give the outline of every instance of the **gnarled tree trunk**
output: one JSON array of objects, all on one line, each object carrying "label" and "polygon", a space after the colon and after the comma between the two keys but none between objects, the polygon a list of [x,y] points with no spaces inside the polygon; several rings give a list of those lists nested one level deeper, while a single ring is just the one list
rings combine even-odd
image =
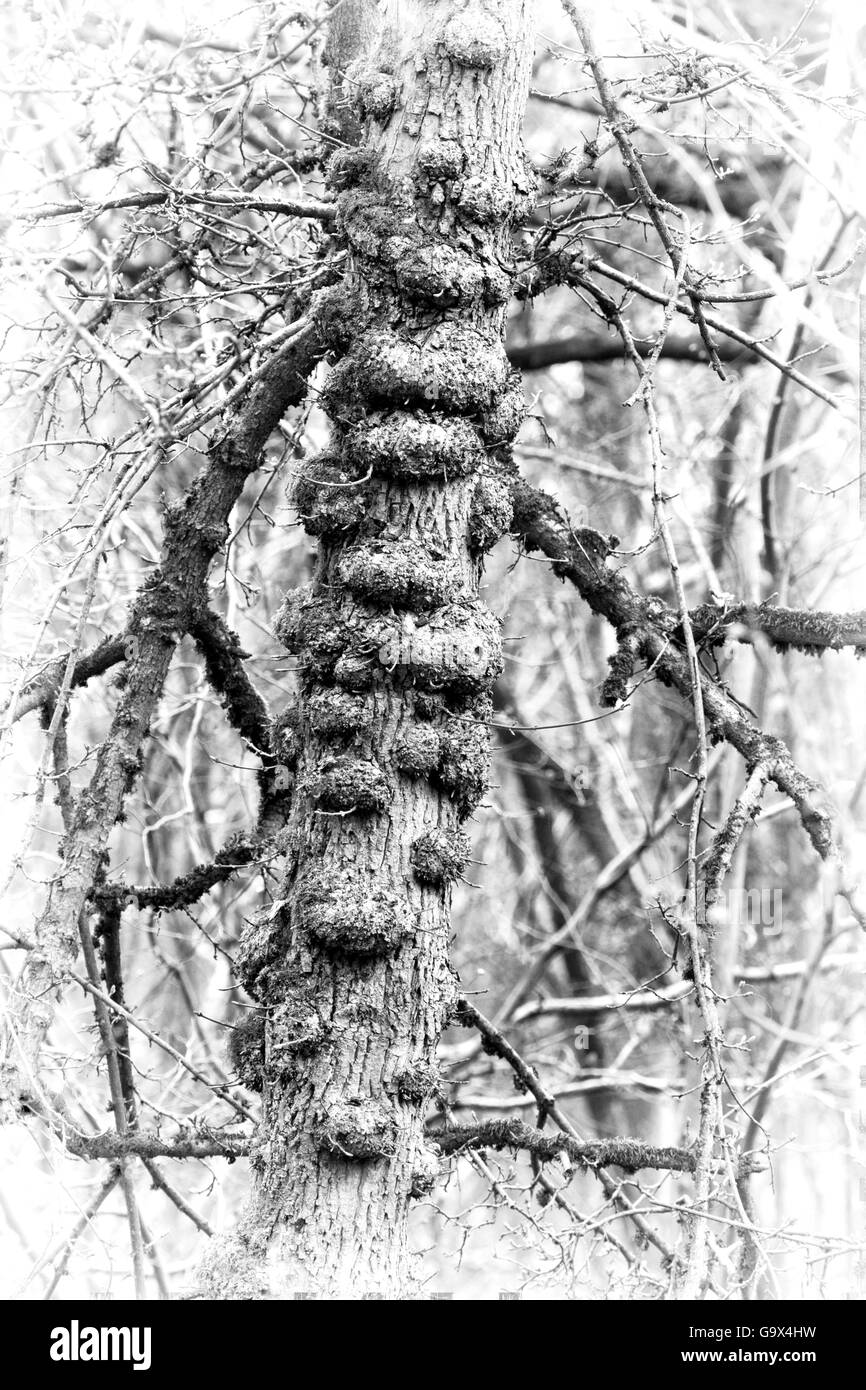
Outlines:
[{"label": "gnarled tree trunk", "polygon": [[448,955],[450,888],[468,859],[464,822],[485,792],[488,761],[489,689],[500,668],[499,624],[477,599],[483,552],[508,528],[511,507],[502,472],[523,412],[522,393],[501,344],[510,285],[509,225],[528,209],[532,188],[519,139],[531,61],[531,0],[462,3],[390,0],[371,54],[349,72],[366,144],[337,152],[329,166],[350,258],[345,282],[319,299],[315,313],[337,360],[324,391],[333,435],[327,452],[307,466],[295,499],[308,530],[320,539],[315,575],[309,589],[286,597],[277,632],[300,662],[300,699],[281,724],[282,751],[296,790],[288,835],[290,867],[279,907],[248,928],[239,953],[238,972],[260,1009],[239,1050],[248,1077],[262,1079],[264,1112],[250,1205],[237,1233],[215,1246],[204,1274],[203,1293],[217,1297],[283,1297],[294,1291],[398,1295],[408,1289],[406,1224],[410,1203],[435,1182],[438,1160],[423,1136],[424,1113],[436,1084],[435,1047],[458,997]]}]

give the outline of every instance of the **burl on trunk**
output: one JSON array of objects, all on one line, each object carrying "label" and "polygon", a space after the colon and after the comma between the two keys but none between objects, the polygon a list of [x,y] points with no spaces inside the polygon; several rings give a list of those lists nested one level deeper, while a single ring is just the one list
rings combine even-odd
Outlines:
[{"label": "burl on trunk", "polygon": [[281,1297],[306,1290],[320,1294],[408,1293],[407,1219],[410,1203],[435,1185],[440,1164],[424,1133],[425,1114],[437,1086],[436,1047],[459,993],[449,961],[450,891],[470,855],[463,824],[484,794],[488,775],[489,690],[501,666],[499,624],[477,598],[483,555],[508,528],[510,447],[525,411],[519,379],[510,370],[501,339],[511,282],[510,225],[530,207],[533,183],[522,152],[521,129],[532,54],[530,0],[462,4],[401,0],[388,5],[372,50],[348,72],[345,84],[365,133],[361,147],[337,149],[328,166],[349,258],[345,279],[318,299],[313,309],[335,361],[323,390],[332,436],[326,453],[305,464],[293,500],[318,549],[313,583],[285,598],[277,634],[299,661],[299,698],[280,722],[281,753],[295,783],[282,906],[248,928],[236,959],[240,979],[260,1008],[237,1048],[248,1078],[262,1087],[264,1118],[254,1155],[252,1200],[237,1233],[215,1245],[205,1271],[203,1293],[215,1297]]}]

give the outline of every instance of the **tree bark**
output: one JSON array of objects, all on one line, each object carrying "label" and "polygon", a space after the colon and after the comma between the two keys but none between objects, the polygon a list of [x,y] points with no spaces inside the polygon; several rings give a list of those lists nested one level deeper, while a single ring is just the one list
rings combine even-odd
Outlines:
[{"label": "tree bark", "polygon": [[424,1139],[425,1112],[437,1085],[435,1052],[458,995],[448,952],[451,889],[470,853],[462,825],[485,792],[488,762],[489,690],[501,667],[499,625],[477,598],[483,554],[508,528],[512,507],[503,471],[524,412],[522,391],[501,344],[511,278],[509,227],[531,206],[532,184],[520,137],[531,63],[531,0],[462,4],[390,0],[370,55],[350,73],[367,143],[332,156],[329,180],[341,192],[339,222],[351,256],[345,282],[317,302],[318,322],[337,359],[323,392],[333,431],[327,452],[306,466],[294,500],[309,532],[320,538],[314,578],[306,591],[286,597],[276,631],[300,663],[298,704],[283,720],[283,755],[295,789],[287,878],[277,907],[246,930],[236,966],[265,1023],[246,1048],[248,1078],[262,1085],[264,1122],[252,1158],[253,1192],[239,1229],[213,1247],[203,1274],[203,1296],[268,1298],[306,1291],[328,1296],[406,1295],[412,1287],[406,1224],[411,1202],[435,1183],[439,1157]]}]

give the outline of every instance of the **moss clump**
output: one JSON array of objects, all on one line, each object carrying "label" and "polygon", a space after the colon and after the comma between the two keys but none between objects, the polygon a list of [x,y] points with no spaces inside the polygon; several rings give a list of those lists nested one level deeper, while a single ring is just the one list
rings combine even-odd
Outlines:
[{"label": "moss clump", "polygon": [[347,350],[352,340],[363,328],[357,296],[351,293],[344,284],[337,284],[314,292],[310,300],[310,315],[314,322],[321,338],[331,351],[342,354]]},{"label": "moss clump", "polygon": [[368,148],[347,148],[336,150],[329,159],[326,171],[326,181],[332,189],[343,191],[367,180],[371,174],[375,161],[375,154]]},{"label": "moss clump", "polygon": [[420,776],[429,773],[437,767],[440,754],[440,739],[436,729],[428,724],[411,727],[396,745],[394,751],[394,762],[399,770],[411,776]]},{"label": "moss clump", "polygon": [[443,714],[445,709],[442,696],[421,690],[416,690],[414,696],[414,715],[421,720],[434,720]]},{"label": "moss clump", "polygon": [[313,603],[311,586],[306,584],[286,593],[274,620],[273,627],[274,634],[290,653],[296,654],[300,645],[300,630],[302,619],[307,608]]},{"label": "moss clump", "polygon": [[397,80],[390,73],[379,71],[369,73],[357,82],[355,89],[355,107],[362,119],[372,118],[382,123],[386,122],[396,106],[398,90]]},{"label": "moss clump", "polygon": [[442,1083],[441,1075],[437,1066],[423,1060],[419,1060],[405,1067],[395,1078],[398,1096],[402,1100],[412,1103],[425,1103],[432,1097],[441,1095]]},{"label": "moss clump", "polygon": [[614,707],[619,703],[624,703],[628,696],[628,687],[632,679],[635,667],[640,657],[641,637],[640,629],[629,625],[624,625],[618,632],[618,645],[616,651],[608,659],[609,672],[601,687],[600,702],[603,707]]},{"label": "moss clump", "polygon": [[431,182],[450,181],[460,176],[465,166],[466,155],[460,143],[454,140],[433,139],[424,142],[419,146],[417,154],[417,163]]},{"label": "moss clump", "polygon": [[[243,1234],[233,1232],[225,1235],[216,1234],[209,1244],[207,1264],[202,1267],[200,1278],[200,1297],[222,1301],[262,1301],[270,1296],[263,1241],[256,1241]],[[252,1167],[261,1169],[264,1163],[258,1151],[254,1146],[250,1161]]]},{"label": "moss clump", "polygon": [[353,403],[390,404],[399,407],[407,404],[436,405],[453,412],[491,411],[505,387],[509,373],[508,360],[499,337],[449,319],[415,338],[388,328],[367,333],[355,343],[350,353],[333,369],[323,391],[323,405],[336,418]]},{"label": "moss clump", "polygon": [[297,707],[293,702],[278,716],[273,720],[271,728],[271,749],[276,763],[288,769],[295,768],[298,756],[298,735],[299,713]]},{"label": "moss clump", "polygon": [[364,473],[371,471],[396,479],[446,479],[462,477],[480,468],[485,463],[486,455],[476,430],[469,421],[461,418],[450,419],[436,414],[419,415],[398,411],[366,421],[347,436],[344,449],[349,465]]},{"label": "moss clump", "polygon": [[511,372],[503,388],[492,405],[484,414],[482,420],[482,433],[487,443],[492,446],[510,444],[518,434],[526,414],[526,407],[520,374],[516,372]]},{"label": "moss clump", "polygon": [[495,178],[478,176],[463,178],[460,184],[457,201],[461,215],[464,219],[485,227],[498,226],[509,219],[514,207],[514,194],[511,184]]},{"label": "moss clump", "polygon": [[380,261],[391,268],[395,281],[405,297],[442,309],[480,301],[489,306],[503,305],[509,300],[511,287],[510,278],[498,267],[474,254],[454,246],[450,242],[395,236],[383,242],[380,252]]},{"label": "moss clump", "polygon": [[234,973],[245,989],[254,998],[265,992],[271,970],[284,958],[289,942],[289,935],[286,923],[281,914],[271,919],[267,912],[248,920],[234,955]]},{"label": "moss clump", "polygon": [[447,691],[453,698],[468,698],[486,691],[502,671],[500,626],[494,616],[480,604],[455,603],[439,610],[424,625],[381,623],[378,656],[380,663],[390,671],[401,670],[417,684],[429,690]]},{"label": "moss clump", "polygon": [[303,465],[302,471],[295,481],[292,493],[292,501],[308,534],[328,537],[346,535],[358,529],[365,518],[369,495],[363,479],[343,466],[335,454],[327,452]]},{"label": "moss clump", "polygon": [[375,656],[349,651],[340,657],[333,669],[333,677],[337,684],[348,690],[358,692],[367,690],[373,685],[374,676]]},{"label": "moss clump", "polygon": [[468,528],[470,545],[476,552],[483,553],[492,548],[510,528],[513,517],[513,506],[510,487],[504,479],[494,474],[484,472],[476,480],[471,504]]},{"label": "moss clump", "polygon": [[321,736],[355,737],[368,733],[373,724],[373,709],[369,702],[361,696],[348,693],[341,689],[327,689],[313,694],[307,702],[307,714],[312,731]]},{"label": "moss clump", "polygon": [[431,1154],[427,1166],[417,1168],[412,1171],[409,1188],[409,1197],[417,1200],[425,1198],[435,1189],[439,1181],[440,1173],[439,1164]]},{"label": "moss clump", "polygon": [[274,627],[276,634],[289,650],[298,656],[300,669],[307,679],[329,680],[332,676],[337,662],[351,641],[351,632],[335,608],[327,600],[313,598],[308,585],[287,595],[278,613]]},{"label": "moss clump", "polygon": [[360,884],[344,874],[308,869],[299,885],[294,909],[296,923],[312,939],[327,950],[350,956],[375,957],[392,953],[412,928],[412,917],[406,902],[387,890]]},{"label": "moss clump", "polygon": [[266,1055],[266,1067],[271,1074],[283,1072],[291,1064],[295,1057],[310,1055],[321,1045],[326,1030],[315,1007],[302,997],[287,999],[272,1011],[268,1020]]},{"label": "moss clump", "polygon": [[371,604],[405,607],[418,611],[439,607],[457,594],[461,582],[459,572],[452,561],[434,556],[419,542],[379,540],[364,542],[347,551],[339,563],[340,579],[355,596]]},{"label": "moss clump", "polygon": [[467,68],[490,69],[503,60],[507,51],[507,35],[502,24],[491,11],[472,6],[468,9],[451,17],[445,27],[442,40],[445,53],[456,63]]},{"label": "moss clump", "polygon": [[[437,780],[447,793],[462,817],[470,815],[481,801],[489,786],[490,760],[490,742],[487,724],[453,719],[439,732],[440,756],[437,772]],[[488,701],[472,714],[479,719],[489,719],[491,712]]]},{"label": "moss clump", "polygon": [[341,208],[341,223],[347,238],[355,252],[393,281],[406,298],[440,309],[481,301],[490,306],[506,304],[510,295],[511,280],[498,264],[477,250],[455,245],[453,241],[421,230],[411,208],[404,211],[395,203],[393,190],[375,191],[364,188],[345,196]]},{"label": "moss clump", "polygon": [[370,1099],[331,1102],[326,1113],[314,1127],[314,1138],[319,1148],[339,1157],[358,1161],[393,1157],[397,1146],[397,1124],[392,1106]]},{"label": "moss clump", "polygon": [[324,763],[304,784],[303,790],[314,798],[323,809],[342,812],[380,812],[390,805],[393,798],[393,789],[379,765],[371,760],[343,757]]},{"label": "moss clump", "polygon": [[240,1084],[251,1090],[258,1091],[262,1089],[262,1078],[265,1056],[265,1013],[253,1008],[232,1028],[228,1036],[227,1049],[228,1058]]},{"label": "moss clump", "polygon": [[366,185],[354,189],[341,198],[339,217],[341,227],[353,250],[370,262],[376,263],[381,259],[383,246],[392,237],[409,233],[417,226],[410,208],[402,206],[399,199]]},{"label": "moss clump", "polygon": [[411,861],[415,874],[422,883],[443,887],[458,878],[465,868],[470,856],[470,845],[467,837],[462,831],[435,829],[427,832],[416,840],[412,848]]}]

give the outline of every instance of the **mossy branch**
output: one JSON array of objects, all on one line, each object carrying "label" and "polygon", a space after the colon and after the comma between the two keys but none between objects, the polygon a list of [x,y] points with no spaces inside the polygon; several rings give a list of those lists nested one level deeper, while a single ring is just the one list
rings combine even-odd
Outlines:
[{"label": "mossy branch", "polygon": [[[675,1172],[694,1172],[695,1156],[690,1150],[672,1146],[656,1146],[632,1139],[616,1138],[600,1141],[579,1142],[562,1132],[547,1134],[516,1119],[503,1119],[430,1131],[428,1137],[435,1141],[444,1155],[484,1149],[528,1151],[544,1163],[562,1155],[579,1167],[597,1169],[615,1165],[631,1175],[644,1170],[665,1170]],[[750,1156],[745,1156],[740,1163],[741,1172],[752,1172],[761,1166]]]},{"label": "mossy branch", "polygon": [[168,884],[152,886],[117,883],[103,883],[93,890],[92,899],[97,904],[133,904],[139,908],[150,908],[164,911],[185,907],[197,901],[214,886],[229,879],[240,869],[265,859],[272,847],[268,842],[240,835],[229,839],[208,863],[198,865]]},{"label": "mossy branch", "polygon": [[[603,615],[619,633],[629,633],[629,651],[634,647],[661,682],[676,689],[685,700],[693,700],[692,673],[683,645],[677,640],[679,620],[675,611],[656,597],[645,598],[633,589],[621,571],[609,569],[590,543],[599,533],[573,528],[555,499],[519,479],[511,484],[514,504],[513,531],[529,550],[538,549],[554,562],[555,574],[573,584],[595,613]],[[795,803],[802,824],[821,859],[837,863],[841,872],[841,890],[857,920],[866,925],[866,907],[857,884],[849,880],[844,867],[835,812],[821,786],[799,769],[784,741],[756,726],[722,686],[703,675],[701,689],[709,739],[714,742],[726,741],[739,752],[750,769],[761,763],[768,771],[768,779]]]}]

